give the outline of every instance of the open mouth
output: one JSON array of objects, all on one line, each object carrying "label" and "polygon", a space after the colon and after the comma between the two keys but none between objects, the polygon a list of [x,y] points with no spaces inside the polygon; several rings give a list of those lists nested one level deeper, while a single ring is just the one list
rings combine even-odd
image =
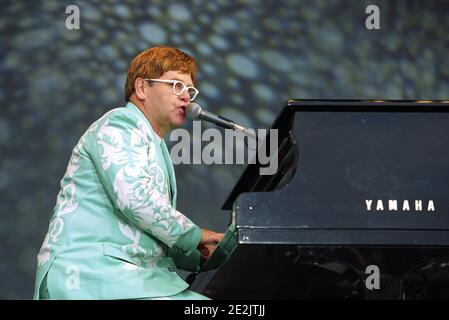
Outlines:
[{"label": "open mouth", "polygon": [[181,109],[183,114],[187,113],[186,112],[186,106],[181,106],[180,109]]}]

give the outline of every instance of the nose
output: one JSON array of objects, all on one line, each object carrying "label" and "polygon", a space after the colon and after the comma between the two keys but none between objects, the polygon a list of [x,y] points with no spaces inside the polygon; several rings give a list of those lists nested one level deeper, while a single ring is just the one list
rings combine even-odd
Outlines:
[{"label": "nose", "polygon": [[190,101],[190,97],[188,93],[188,90],[186,90],[179,96],[180,98],[180,99],[186,102],[189,102]]}]

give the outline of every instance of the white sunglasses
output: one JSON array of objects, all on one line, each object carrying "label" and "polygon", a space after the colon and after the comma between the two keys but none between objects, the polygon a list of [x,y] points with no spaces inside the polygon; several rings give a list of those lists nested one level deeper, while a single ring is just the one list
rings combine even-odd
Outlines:
[{"label": "white sunglasses", "polygon": [[189,97],[190,101],[193,101],[198,94],[199,90],[192,86],[186,86],[182,81],[178,80],[155,79],[154,79],[145,79],[143,80],[157,82],[168,83],[173,84],[173,93],[178,96],[182,94],[187,90]]}]

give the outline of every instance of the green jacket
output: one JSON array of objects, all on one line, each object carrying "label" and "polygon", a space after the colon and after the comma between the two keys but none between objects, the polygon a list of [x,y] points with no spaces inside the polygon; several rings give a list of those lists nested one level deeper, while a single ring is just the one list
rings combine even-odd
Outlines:
[{"label": "green jacket", "polygon": [[173,166],[165,142],[157,136],[148,120],[134,104],[129,103],[124,107],[111,110],[89,127],[73,150],[66,172],[61,182],[61,187],[45,239],[38,256],[34,298],[38,300],[45,275],[50,298],[61,299],[121,299],[170,296],[181,292],[189,286],[177,273],[177,267],[193,271],[199,270],[200,254],[197,249],[201,236],[201,229],[176,209],[176,182]]}]

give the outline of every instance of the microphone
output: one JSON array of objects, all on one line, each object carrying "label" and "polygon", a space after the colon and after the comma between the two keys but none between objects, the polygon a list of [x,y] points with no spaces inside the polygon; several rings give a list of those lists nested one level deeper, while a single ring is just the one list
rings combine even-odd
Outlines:
[{"label": "microphone", "polygon": [[191,102],[186,108],[186,112],[193,120],[198,119],[210,122],[222,127],[229,129],[232,129],[243,134],[257,139],[256,135],[252,132],[248,130],[248,128],[242,126],[236,123],[232,120],[226,118],[212,113],[202,109],[197,103]]}]

